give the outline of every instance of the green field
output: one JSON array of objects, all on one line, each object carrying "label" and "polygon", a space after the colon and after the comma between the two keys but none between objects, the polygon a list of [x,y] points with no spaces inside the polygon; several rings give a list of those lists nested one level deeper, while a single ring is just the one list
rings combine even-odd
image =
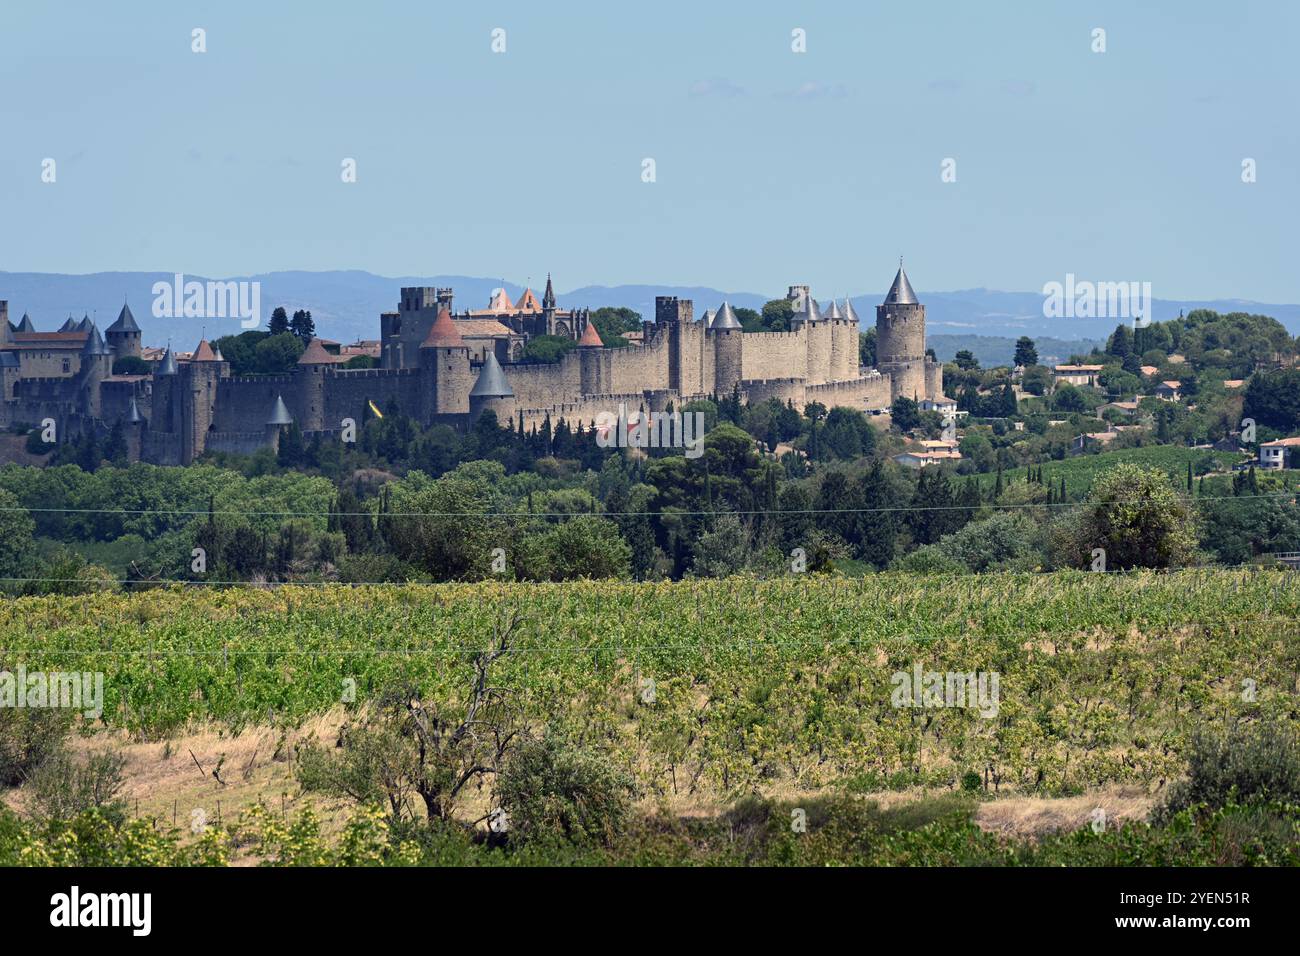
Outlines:
[{"label": "green field", "polygon": [[[1099,475],[1123,462],[1165,471],[1177,485],[1184,486],[1189,462],[1197,475],[1205,472],[1206,467],[1212,465],[1215,472],[1226,472],[1243,457],[1234,453],[1160,445],[1068,457],[1064,460],[1044,462],[1041,466],[1044,482],[1056,488],[1064,476],[1070,498],[1081,498]],[[1003,471],[1003,482],[1025,481],[1027,469],[1022,467]],[[979,476],[981,488],[988,491],[996,484],[996,472]],[[1289,478],[1288,486],[1293,486],[1300,473],[1284,472]],[[1034,465],[1035,474],[1040,466]]]},{"label": "green field", "polygon": [[[883,574],[857,579],[729,580],[667,584],[476,585],[151,591],[133,594],[20,599],[0,605],[0,646],[6,666],[104,672],[106,685],[104,723],[157,737],[209,720],[236,727],[270,721],[291,725],[340,704],[345,679],[356,681],[358,706],[397,682],[411,681],[433,699],[456,697],[468,681],[470,661],[505,608],[519,609],[527,622],[497,676],[538,728],[549,725],[598,743],[635,771],[649,792],[670,792],[686,778],[694,787],[733,797],[778,780],[802,787],[897,781],[950,786],[962,772],[988,773],[1001,789],[1059,793],[1115,782],[1148,783],[1177,773],[1187,737],[1197,724],[1230,715],[1275,713],[1295,722],[1295,676],[1299,671],[1300,578],[1285,571],[1186,571],[1177,573],[1014,575],[944,578]],[[1001,703],[992,719],[971,708],[900,708],[891,705],[891,674],[928,670],[999,673]],[[1242,700],[1247,679],[1259,689],[1254,701]],[[640,699],[646,681],[653,681],[654,702]]]}]

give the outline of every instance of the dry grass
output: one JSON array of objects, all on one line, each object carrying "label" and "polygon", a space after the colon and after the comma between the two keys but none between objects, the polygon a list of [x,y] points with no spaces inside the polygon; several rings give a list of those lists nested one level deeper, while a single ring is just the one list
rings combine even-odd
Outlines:
[{"label": "dry grass", "polygon": [[[290,817],[309,805],[318,815],[326,832],[336,832],[351,811],[348,802],[301,792],[294,773],[294,746],[311,739],[331,746],[346,716],[340,708],[312,719],[293,732],[265,726],[251,727],[236,735],[215,726],[197,728],[163,741],[138,742],[123,732],[100,733],[88,738],[71,737],[68,744],[83,753],[110,747],[126,758],[123,794],[130,816],[148,818],[188,831],[195,810],[201,810],[211,824],[232,822],[245,809],[259,803]],[[984,830],[1018,838],[1036,838],[1055,831],[1074,830],[1091,825],[1095,809],[1102,808],[1108,826],[1146,818],[1158,798],[1139,788],[1108,788],[1075,797],[1006,796],[979,804],[973,821]],[[709,819],[723,814],[734,802],[718,793],[704,790],[648,797],[641,801],[641,810],[686,819]],[[804,788],[789,781],[773,781],[763,788],[762,797],[795,805],[825,797],[833,791]],[[491,788],[470,786],[463,794],[456,816],[466,821],[478,820],[491,810]],[[937,795],[917,788],[862,795],[886,811]],[[25,787],[7,793],[3,800],[15,810],[23,810]]]},{"label": "dry grass", "polygon": [[[163,741],[141,742],[120,731],[98,733],[90,737],[70,736],[67,744],[75,754],[111,749],[125,758],[124,785],[120,794],[131,817],[152,818],[188,831],[195,811],[201,811],[210,824],[233,822],[242,810],[259,802],[290,815],[308,804],[321,814],[325,828],[342,822],[341,805],[301,794],[293,771],[294,745],[313,738],[322,742],[333,741],[344,718],[340,709],[307,721],[301,728],[288,732],[272,727],[252,727],[236,735],[215,726],[198,728]],[[26,786],[8,792],[5,802],[18,811],[25,806]]]},{"label": "dry grass", "polygon": [[1107,788],[1075,797],[1057,798],[1027,797],[1008,797],[980,804],[973,821],[984,830],[1015,837],[1038,837],[1057,831],[1073,831],[1092,824],[1094,810],[1099,808],[1103,811],[1108,829],[1123,822],[1145,819],[1158,799],[1144,790],[1128,788]]}]

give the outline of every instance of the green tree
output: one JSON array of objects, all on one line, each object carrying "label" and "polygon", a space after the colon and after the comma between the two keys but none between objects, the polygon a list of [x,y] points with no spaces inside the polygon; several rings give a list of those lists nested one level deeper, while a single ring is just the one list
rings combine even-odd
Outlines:
[{"label": "green tree", "polygon": [[1165,471],[1121,462],[1095,480],[1078,515],[1077,526],[1064,523],[1057,527],[1056,549],[1070,566],[1090,567],[1094,549],[1103,549],[1107,570],[1181,567],[1194,563],[1197,553],[1199,522],[1196,515],[1175,488]]},{"label": "green tree", "polygon": [[1038,365],[1038,356],[1034,340],[1027,336],[1020,336],[1015,344],[1014,365],[1026,368]]},{"label": "green tree", "polygon": [[[21,576],[31,557],[35,530],[35,523],[27,511],[22,509],[19,499],[7,489],[0,488],[0,578],[12,578]],[[5,586],[13,582],[0,582],[0,586]]]},{"label": "green tree", "polygon": [[592,311],[590,319],[606,348],[624,348],[628,343],[623,334],[629,332],[637,331],[641,328],[643,320],[641,315],[633,310],[625,307],[602,307]]},{"label": "green tree", "polygon": [[1287,368],[1252,375],[1246,388],[1242,415],[1255,420],[1259,424],[1287,434],[1300,428],[1300,368]]},{"label": "green tree", "polygon": [[268,324],[268,330],[270,335],[279,335],[290,331],[290,322],[286,311],[283,306],[278,306],[273,311]]},{"label": "green tree", "polygon": [[286,333],[267,337],[257,342],[253,349],[252,366],[251,371],[262,374],[280,374],[292,370],[305,348],[305,341],[292,333]]},{"label": "green tree", "polygon": [[306,345],[315,335],[315,327],[310,310],[298,309],[294,314],[290,322],[290,331]]},{"label": "green tree", "polygon": [[921,418],[918,404],[915,400],[899,395],[891,405],[891,421],[894,428],[901,432],[907,432],[921,425]]},{"label": "green tree", "polygon": [[142,358],[130,354],[114,360],[112,370],[112,375],[150,375],[153,367]]},{"label": "green tree", "polygon": [[792,327],[794,312],[792,303],[787,299],[774,299],[764,304],[761,311],[763,331],[790,331]]},{"label": "green tree", "polygon": [[525,346],[524,362],[550,364],[560,361],[563,355],[577,347],[577,342],[565,336],[544,335],[531,338]]},{"label": "green tree", "polygon": [[872,327],[867,330],[859,333],[859,357],[861,366],[872,367],[877,366],[876,329]]}]

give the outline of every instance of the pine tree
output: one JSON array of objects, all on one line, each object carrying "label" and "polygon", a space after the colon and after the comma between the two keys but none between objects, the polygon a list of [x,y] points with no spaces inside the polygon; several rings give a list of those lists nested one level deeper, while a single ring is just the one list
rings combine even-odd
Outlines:
[{"label": "pine tree", "polygon": [[293,317],[289,324],[289,330],[305,343],[310,341],[315,335],[315,327],[310,311],[300,309],[295,312]]}]

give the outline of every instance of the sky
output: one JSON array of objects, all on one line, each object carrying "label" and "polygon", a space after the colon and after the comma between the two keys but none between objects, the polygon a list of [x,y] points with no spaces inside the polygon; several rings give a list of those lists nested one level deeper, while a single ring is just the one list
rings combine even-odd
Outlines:
[{"label": "sky", "polygon": [[[1300,5],[1289,2],[887,2],[538,3],[348,2],[61,2],[0,4],[0,271],[160,270],[222,278],[287,269],[361,269],[388,276],[464,274],[540,284],[549,270],[559,291],[590,284],[665,283],[778,294],[797,281],[831,296],[886,288],[902,255],[916,288],[1035,290],[1070,273],[1094,281],[1151,281],[1155,297],[1300,302],[1300,271],[1293,262],[1300,197],[1300,72],[1294,67]],[[344,160],[356,160],[356,182],[342,182]],[[205,30],[206,52],[192,52],[194,29]],[[1255,160],[1256,182],[1241,181],[1245,159]],[[504,30],[505,52],[493,52],[493,30]],[[45,160],[54,159],[55,182],[42,182]],[[1096,28],[1105,30],[1105,53],[1094,52]],[[806,53],[793,50],[796,29],[806,37]],[[951,158],[957,180],[940,175]]]}]

